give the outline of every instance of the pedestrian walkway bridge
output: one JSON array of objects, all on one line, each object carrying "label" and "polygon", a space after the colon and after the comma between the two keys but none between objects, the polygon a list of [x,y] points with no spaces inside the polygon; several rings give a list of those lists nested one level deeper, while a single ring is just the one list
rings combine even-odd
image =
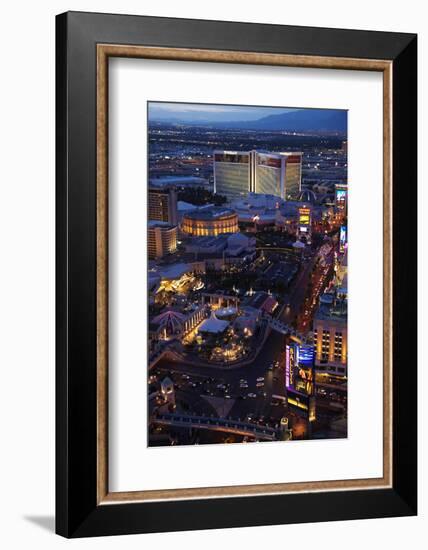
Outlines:
[{"label": "pedestrian walkway bridge", "polygon": [[274,441],[280,438],[276,429],[248,422],[230,419],[219,418],[204,416],[176,414],[174,413],[157,413],[150,419],[153,423],[178,427],[202,429],[206,429],[225,432],[245,436],[250,436],[259,440]]},{"label": "pedestrian walkway bridge", "polygon": [[285,335],[289,335],[294,337],[298,339],[303,343],[307,343],[307,337],[303,335],[290,326],[277,319],[271,318],[269,321],[269,325],[272,329]]}]

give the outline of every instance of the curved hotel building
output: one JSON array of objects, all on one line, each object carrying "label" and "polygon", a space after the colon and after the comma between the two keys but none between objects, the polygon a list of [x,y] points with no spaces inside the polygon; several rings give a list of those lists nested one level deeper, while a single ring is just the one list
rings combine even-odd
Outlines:
[{"label": "curved hotel building", "polygon": [[177,226],[172,225],[167,222],[158,221],[156,220],[150,220],[148,223],[148,255],[149,259],[157,259],[161,258],[167,254],[170,254],[175,252],[177,248]]},{"label": "curved hotel building", "polygon": [[234,233],[239,231],[238,224],[238,216],[235,211],[227,208],[219,207],[213,207],[190,212],[183,215],[181,230],[185,233],[195,236],[216,236],[225,233]]},{"label": "curved hotel building", "polygon": [[214,151],[214,189],[215,193],[226,196],[230,202],[246,196],[249,192],[274,195],[286,199],[293,199],[300,193],[301,187],[302,163],[302,152],[286,152],[272,153],[253,150],[247,152],[225,151]]}]

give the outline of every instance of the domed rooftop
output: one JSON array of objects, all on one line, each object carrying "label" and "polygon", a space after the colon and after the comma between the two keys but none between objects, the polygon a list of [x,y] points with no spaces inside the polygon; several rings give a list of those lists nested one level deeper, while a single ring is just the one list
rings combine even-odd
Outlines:
[{"label": "domed rooftop", "polygon": [[217,220],[223,220],[232,217],[236,216],[236,212],[230,208],[220,207],[211,207],[185,213],[185,217],[194,220],[210,221]]},{"label": "domed rooftop", "polygon": [[312,190],[308,189],[303,189],[299,195],[298,198],[299,201],[304,202],[312,203],[316,201],[317,199],[316,195]]},{"label": "domed rooftop", "polygon": [[158,315],[153,319],[153,323],[158,325],[172,332],[175,332],[180,330],[186,318],[182,313],[172,310],[166,310]]}]

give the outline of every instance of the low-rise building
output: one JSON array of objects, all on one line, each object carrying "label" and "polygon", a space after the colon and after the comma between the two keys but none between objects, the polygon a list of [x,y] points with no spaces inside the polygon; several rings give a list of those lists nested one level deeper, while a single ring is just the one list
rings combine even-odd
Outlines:
[{"label": "low-rise building", "polygon": [[232,203],[232,207],[237,213],[240,227],[248,231],[259,231],[265,228],[274,227],[276,220],[276,211],[286,202],[279,197],[267,194],[263,194],[249,193],[245,199],[239,199]]},{"label": "low-rise building", "polygon": [[[210,261],[216,258],[223,260],[223,264],[232,263],[236,263],[241,259],[251,258],[255,255],[256,245],[256,240],[241,233],[233,233],[231,234],[222,234],[217,236],[201,237],[192,237],[185,242],[185,251],[189,254],[193,254],[195,259],[203,259]],[[228,262],[228,258],[232,259]],[[236,258],[236,262],[232,261]]]},{"label": "low-rise building", "polygon": [[165,176],[161,176],[150,179],[150,186],[157,187],[159,188],[172,186],[181,187],[208,187],[209,183],[207,179],[202,177],[197,176],[185,175],[169,175]]},{"label": "low-rise building", "polygon": [[260,291],[261,292],[256,292],[251,296],[247,300],[245,304],[246,307],[271,315],[274,311],[278,305],[278,301],[270,294],[266,292]]}]

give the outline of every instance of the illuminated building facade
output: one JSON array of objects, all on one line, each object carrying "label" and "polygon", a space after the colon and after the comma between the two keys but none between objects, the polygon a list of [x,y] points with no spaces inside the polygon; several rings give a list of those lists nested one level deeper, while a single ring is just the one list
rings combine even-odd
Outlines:
[{"label": "illuminated building facade", "polygon": [[313,325],[315,353],[315,368],[318,373],[323,373],[343,377],[347,377],[347,302],[345,298],[340,299],[332,295],[325,295],[321,300],[320,306],[314,318]]},{"label": "illuminated building facade", "polygon": [[185,214],[182,219],[181,229],[184,233],[195,236],[216,236],[225,233],[235,233],[239,231],[238,224],[238,216],[235,211],[227,208],[219,207],[214,207],[203,209]]},{"label": "illuminated building facade", "polygon": [[253,150],[248,152],[226,151],[214,151],[214,192],[227,197],[229,201],[241,199],[249,193],[268,194],[285,199],[297,198],[301,189],[302,167],[302,153],[298,152],[288,153],[289,152],[272,153]]},{"label": "illuminated building facade", "polygon": [[314,346],[311,344],[300,344],[291,340],[286,346],[285,361],[285,382],[287,393],[287,401],[290,407],[307,417],[312,423],[316,418],[315,396],[314,385]]},{"label": "illuminated building facade", "polygon": [[152,220],[148,222],[148,255],[149,259],[156,259],[161,258],[167,254],[175,252],[177,248],[177,227],[166,222]]},{"label": "illuminated building facade", "polygon": [[158,187],[153,186],[149,187],[148,200],[148,219],[164,222],[167,222],[173,225],[177,225],[178,221],[177,200],[177,194],[175,188],[171,186],[160,186]]}]

